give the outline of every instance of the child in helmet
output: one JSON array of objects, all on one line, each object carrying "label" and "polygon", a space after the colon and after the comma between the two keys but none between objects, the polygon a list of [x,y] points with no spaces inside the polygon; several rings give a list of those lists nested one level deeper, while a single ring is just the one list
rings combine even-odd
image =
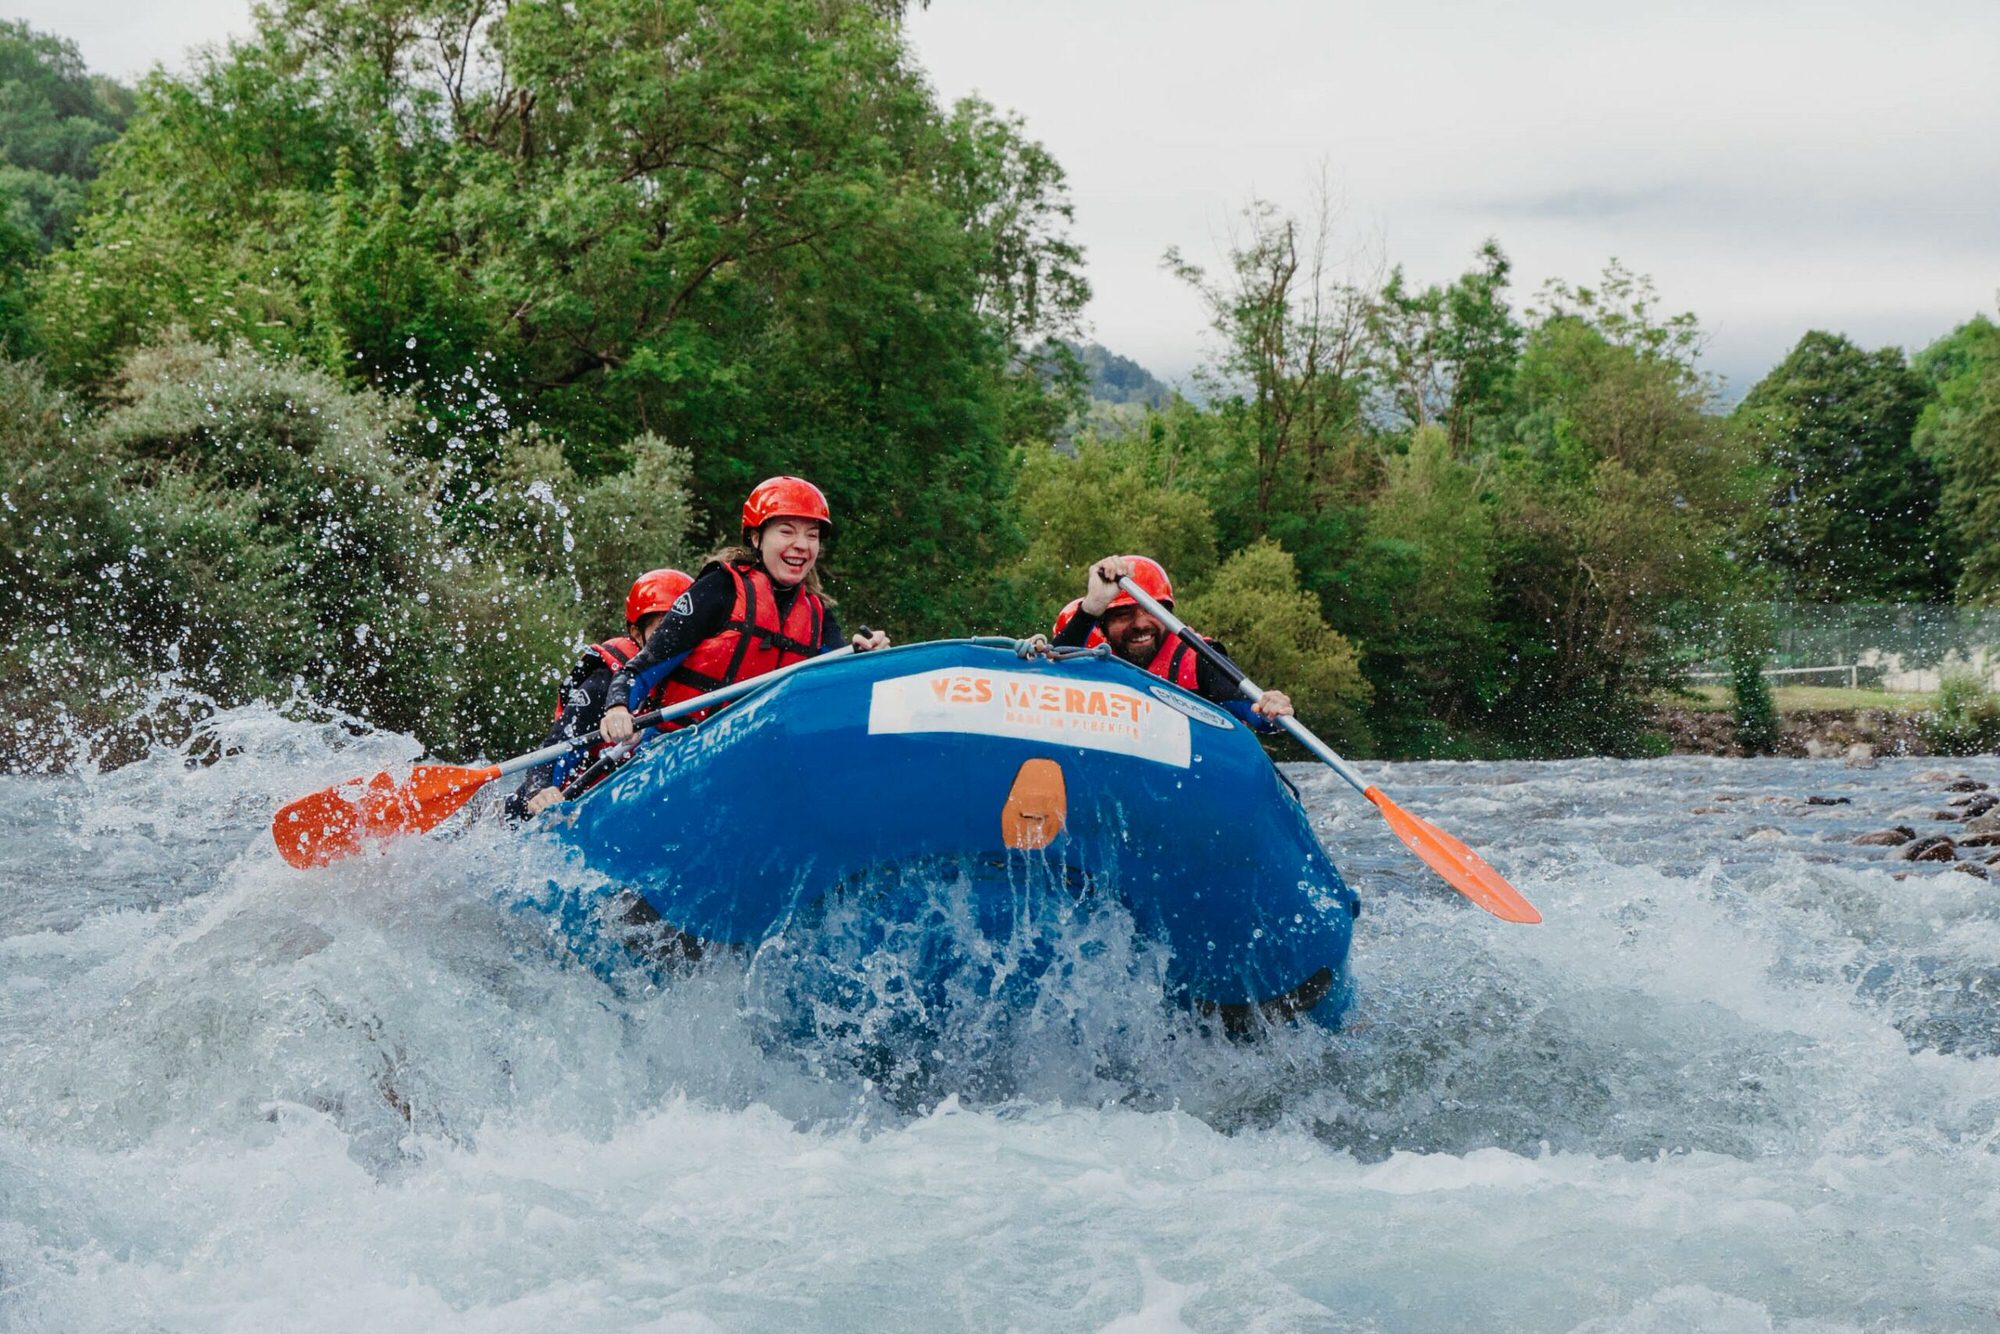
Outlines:
[{"label": "child in helmet", "polygon": [[[638,653],[643,642],[694,579],[677,569],[661,568],[642,574],[630,588],[624,609],[627,633],[587,647],[572,668],[559,695],[550,732],[542,744],[549,745],[594,733],[600,727],[613,675]],[[506,804],[507,814],[523,820],[563,798],[563,784],[569,774],[591,763],[604,746],[602,742],[580,747],[570,755],[529,770]]]}]

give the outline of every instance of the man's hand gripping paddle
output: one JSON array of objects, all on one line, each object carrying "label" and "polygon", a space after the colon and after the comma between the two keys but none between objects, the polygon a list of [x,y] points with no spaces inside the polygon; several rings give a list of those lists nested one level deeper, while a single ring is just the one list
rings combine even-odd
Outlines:
[{"label": "man's hand gripping paddle", "polygon": [[[1504,877],[1458,839],[1423,818],[1402,809],[1376,787],[1365,782],[1338,754],[1292,716],[1276,719],[1285,730],[1377,807],[1392,830],[1417,856],[1472,902],[1502,920],[1529,924],[1541,922],[1540,914]],[[1255,701],[1265,692],[1166,608],[1128,578],[1119,579],[1120,587],[1169,630],[1228,675],[1246,698]]]},{"label": "man's hand gripping paddle", "polygon": [[[272,833],[282,858],[301,870],[324,865],[357,853],[368,841],[426,832],[448,819],[490,781],[546,763],[594,739],[586,734],[489,766],[418,765],[401,781],[385,770],[367,779],[358,778],[303,796],[281,807],[273,818]],[[853,652],[843,647],[762,675],[728,684],[665,709],[650,711],[632,719],[638,728],[695,713],[754,690],[786,674]]]}]

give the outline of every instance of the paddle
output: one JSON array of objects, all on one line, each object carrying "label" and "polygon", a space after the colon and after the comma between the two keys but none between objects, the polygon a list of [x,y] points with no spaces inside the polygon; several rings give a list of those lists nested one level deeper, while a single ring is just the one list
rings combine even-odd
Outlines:
[{"label": "paddle", "polygon": [[[385,770],[366,780],[358,778],[300,797],[280,808],[273,818],[272,833],[282,858],[303,870],[324,865],[359,852],[366,841],[429,831],[451,816],[487,783],[552,760],[594,740],[588,733],[490,766],[418,765],[403,782]],[[632,719],[637,728],[680,718],[745,694],[794,671],[852,653],[851,647],[842,647],[762,675],[725,685],[667,708],[641,714]]]},{"label": "paddle", "polygon": [[[1372,784],[1368,784],[1335,752],[1293,717],[1280,717],[1277,723],[1377,807],[1395,834],[1426,864],[1475,904],[1503,920],[1530,924],[1542,921],[1539,912],[1492,867],[1452,835],[1424,819],[1402,809]],[[1245,697],[1255,701],[1265,693],[1239,669],[1128,577],[1118,581],[1121,588],[1173,633],[1228,675]]]}]

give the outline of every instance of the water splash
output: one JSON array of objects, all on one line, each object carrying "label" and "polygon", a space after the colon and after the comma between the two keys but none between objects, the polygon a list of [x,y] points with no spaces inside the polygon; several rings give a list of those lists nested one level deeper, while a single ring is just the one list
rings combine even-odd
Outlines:
[{"label": "water splash", "polygon": [[[1535,931],[1493,923],[1427,881],[1363,808],[1307,770],[1293,773],[1360,893],[1354,1020],[1338,1034],[1303,1024],[1232,1042],[1160,1000],[1157,958],[1108,911],[1021,915],[1038,925],[967,961],[941,1012],[912,984],[914,951],[971,907],[949,877],[914,883],[886,929],[865,896],[838,900],[761,951],[661,977],[634,963],[604,979],[517,902],[579,875],[551,841],[522,837],[485,813],[314,874],[285,868],[267,839],[270,810],[304,790],[414,758],[414,741],[260,708],[211,712],[187,740],[122,768],[0,779],[0,1309],[4,1328],[530,1328],[795,1327],[801,1309],[851,1326],[1097,1327],[1140,1318],[1198,1328],[1980,1328],[2000,1319],[1994,1200],[2000,1193],[2000,1068],[1990,1055],[2000,898],[1986,882],[1847,842],[1896,811],[1943,801],[1915,764],[1856,774],[1803,762],[1384,766],[1384,787],[1490,853],[1549,915]],[[792,999],[831,975],[851,1001],[798,1026]],[[1021,969],[1061,981],[1024,1013],[1004,1003]],[[1835,790],[1852,805],[1809,808],[1802,796]]]}]

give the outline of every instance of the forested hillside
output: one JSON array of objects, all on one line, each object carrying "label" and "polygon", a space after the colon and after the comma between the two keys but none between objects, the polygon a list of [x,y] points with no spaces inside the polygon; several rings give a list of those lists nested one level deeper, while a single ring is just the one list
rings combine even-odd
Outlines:
[{"label": "forested hillside", "polygon": [[[1210,355],[1187,399],[1079,334],[1088,288],[1063,170],[1018,118],[974,100],[944,106],[909,53],[896,6],[853,0],[578,0],[276,0],[248,38],[127,90],[87,75],[72,45],[16,24],[0,25],[0,433],[4,659],[19,760],[57,723],[106,726],[145,712],[162,679],[227,702],[256,697],[335,706],[455,754],[517,750],[545,723],[552,681],[577,643],[613,629],[625,581],[723,541],[747,486],[778,471],[816,479],[837,513],[826,569],[845,618],[904,638],[1045,628],[1095,555],[1142,550],[1169,564],[1188,613],[1347,745],[1394,755],[1643,751],[1646,703],[1740,600],[2000,599],[2000,331],[1979,316],[1913,359],[1816,330],[1728,415],[1700,367],[1701,329],[1625,268],[1523,297],[1496,241],[1448,283],[1346,281],[1327,261],[1319,225],[1253,202],[1229,255],[1167,257],[1211,312]],[[1132,407],[1086,415],[1090,390]]]}]

